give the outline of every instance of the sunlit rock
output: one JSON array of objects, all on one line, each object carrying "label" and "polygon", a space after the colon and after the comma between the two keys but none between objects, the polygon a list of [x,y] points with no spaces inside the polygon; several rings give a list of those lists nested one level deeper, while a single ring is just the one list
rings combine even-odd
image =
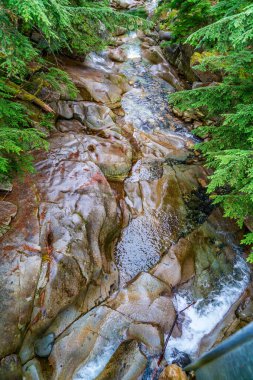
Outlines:
[{"label": "sunlit rock", "polygon": [[158,354],[162,351],[163,345],[163,335],[159,329],[159,328],[150,324],[147,324],[139,322],[140,323],[131,324],[127,332],[127,338],[130,339],[137,340],[135,341],[141,342],[146,345],[149,350],[154,354],[154,353],[158,353]]},{"label": "sunlit rock", "polygon": [[122,343],[100,375],[95,380],[112,380],[110,379],[119,380],[126,379],[130,380],[134,380],[138,378],[143,372],[145,368],[147,363],[147,359],[141,352],[139,348],[137,343],[133,341],[127,341]]},{"label": "sunlit rock", "polygon": [[[166,63],[166,61],[163,55],[161,48],[158,46],[151,46],[150,49],[145,51],[144,53],[144,57],[150,61],[151,63],[156,64]],[[147,39],[143,40],[146,42],[147,42]]]},{"label": "sunlit rock", "polygon": [[[39,221],[37,215],[36,191],[31,180],[27,179],[24,184],[15,183],[10,201],[14,199],[19,211],[13,222],[8,232],[1,238],[0,247],[1,254],[0,259],[0,329],[1,339],[0,358],[17,351],[20,346],[27,327],[30,322],[36,288],[39,276],[41,264],[41,252],[39,236]],[[16,214],[16,208],[12,203],[9,207],[10,216]]]},{"label": "sunlit rock", "polygon": [[123,62],[127,60],[127,56],[123,49],[119,47],[116,49],[111,49],[108,54],[108,58],[112,60],[112,61],[119,62]]},{"label": "sunlit rock", "polygon": [[[131,169],[132,161],[132,148],[128,141],[121,134],[111,131],[106,131],[104,135],[105,138],[89,135],[85,135],[76,133],[60,134],[54,134],[51,139],[51,156],[56,157],[59,161],[64,160],[68,160],[73,163],[74,166],[78,166],[78,162],[83,163],[90,161],[94,162],[103,172],[107,179],[116,180],[123,180],[128,174]],[[64,161],[60,164],[62,172],[64,169]]]},{"label": "sunlit rock", "polygon": [[[82,101],[78,102],[66,101],[60,101],[52,105],[59,116],[64,119],[74,119],[68,122],[66,121],[62,124],[63,120],[59,120],[57,124],[57,128],[62,132],[73,131],[79,132],[87,130],[87,128],[93,131],[101,130],[109,128],[115,128],[116,126],[113,120],[112,121],[113,114],[110,108],[91,102],[86,102]],[[83,125],[83,127],[80,126],[77,121]],[[73,126],[71,128],[71,122],[73,122]]]},{"label": "sunlit rock", "polygon": [[[131,284],[126,288],[117,293],[110,299],[106,303],[80,318],[65,331],[57,340],[50,355],[49,360],[53,368],[53,378],[58,379],[69,379],[70,376],[74,379],[95,379],[100,372],[103,380],[103,370],[111,357],[123,341],[134,338],[146,345],[151,350],[161,350],[162,338],[158,329],[162,332],[168,332],[172,325],[175,317],[175,313],[170,294],[170,288],[154,277],[144,272]],[[141,359],[139,368],[136,368],[135,362],[131,362],[132,367],[132,371],[139,373],[143,368],[144,358],[137,353],[137,362]],[[104,375],[111,369],[110,362],[105,370]],[[121,366],[116,366],[115,371],[120,371]]]},{"label": "sunlit rock", "polygon": [[181,91],[184,89],[184,85],[183,84],[180,80],[177,74],[173,68],[167,63],[159,63],[157,64],[152,66],[151,70],[153,74],[158,76],[166,81],[176,89],[176,90]]},{"label": "sunlit rock", "polygon": [[188,378],[186,374],[181,368],[174,364],[173,364],[166,367],[161,374],[159,378],[159,380],[187,380]]},{"label": "sunlit rock", "polygon": [[55,344],[49,359],[53,372],[52,378],[56,379],[92,379],[96,377],[107,363],[112,355],[123,341],[123,335],[131,322],[128,318],[109,308],[102,306],[80,318],[67,329],[60,337]]},{"label": "sunlit rock", "polygon": [[129,89],[127,81],[124,75],[113,73],[106,73],[95,69],[89,68],[82,64],[79,64],[75,62],[71,62],[66,64],[65,68],[73,80],[73,81],[79,90],[80,94],[84,100],[93,100],[99,103],[102,103],[112,108],[118,107],[121,101],[121,96]]}]

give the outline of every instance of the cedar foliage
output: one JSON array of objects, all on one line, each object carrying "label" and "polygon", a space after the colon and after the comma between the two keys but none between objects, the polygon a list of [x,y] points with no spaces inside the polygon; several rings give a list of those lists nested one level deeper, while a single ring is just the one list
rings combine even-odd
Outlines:
[{"label": "cedar foliage", "polygon": [[[196,145],[206,156],[208,166],[213,169],[208,189],[215,203],[223,206],[225,216],[235,219],[241,227],[248,218],[253,216],[253,64],[253,8],[252,1],[238,0],[210,2],[206,8],[207,0],[197,1],[189,0],[185,1],[174,1],[164,2],[162,6],[167,8],[168,15],[166,19],[170,21],[171,29],[175,35],[175,39],[181,38],[201,51],[208,52],[196,68],[203,71],[221,72],[223,79],[221,83],[216,83],[210,86],[176,93],[171,96],[171,103],[182,110],[191,109],[201,109],[205,114],[207,119],[213,119],[212,125],[208,125],[198,128],[196,134],[201,137],[208,135],[210,140]],[[200,18],[196,18],[196,26],[190,14],[184,12],[192,5],[192,14],[194,14],[195,2],[197,8],[205,7],[207,14],[208,25],[202,27]],[[253,233],[248,233],[242,243],[253,244]],[[173,20],[169,16],[171,10],[175,12]],[[253,251],[249,257],[249,261],[253,263]]]},{"label": "cedar foliage", "polygon": [[[130,28],[140,23],[139,19],[129,15],[113,11],[109,6],[109,1],[105,0],[0,0],[0,140],[0,182],[16,172],[32,171],[32,157],[30,153],[32,149],[46,148],[45,134],[41,132],[41,127],[50,126],[50,107],[39,98],[42,89],[54,90],[61,94],[67,92],[70,99],[77,95],[77,91],[67,74],[45,59],[49,56],[54,57],[59,53],[76,54],[84,54],[104,48],[111,32],[119,25]],[[31,102],[41,109],[39,115],[30,104]]]},{"label": "cedar foliage", "polygon": [[190,0],[186,1],[182,0],[169,0],[171,1],[162,0],[161,3],[156,12],[155,18],[161,21],[161,27],[165,29],[168,28],[173,32],[173,38],[174,42],[182,43],[185,37],[186,37],[192,32],[197,30],[202,26],[207,24],[207,20],[209,16],[210,4],[210,0]]}]

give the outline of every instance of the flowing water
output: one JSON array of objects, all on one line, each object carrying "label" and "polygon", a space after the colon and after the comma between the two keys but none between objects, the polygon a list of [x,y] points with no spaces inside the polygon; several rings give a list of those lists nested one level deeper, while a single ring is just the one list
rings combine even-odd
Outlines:
[{"label": "flowing water", "polygon": [[[179,321],[182,332],[180,337],[171,337],[165,355],[168,363],[179,361],[182,353],[187,354],[192,358],[198,356],[200,343],[204,336],[208,336],[222,320],[231,307],[240,297],[249,282],[249,273],[247,265],[238,252],[232,273],[223,276],[206,298],[195,299],[191,288],[182,288],[177,291],[173,300],[175,308],[179,312],[194,301],[197,302],[180,316]],[[161,130],[166,133],[170,133],[172,126],[175,134],[187,138],[194,139],[177,119],[172,125],[171,113],[167,102],[168,94],[174,90],[170,85],[161,79],[152,75],[149,64],[141,55],[140,41],[135,33],[131,33],[122,47],[126,52],[128,60],[119,66],[119,71],[125,74],[134,84],[134,88],[125,94],[122,100],[122,106],[126,114],[125,120],[136,128],[151,133],[156,130]],[[158,216],[159,223],[155,225],[153,217],[149,212],[131,220],[128,226],[124,229],[116,250],[116,262],[120,273],[121,287],[140,272],[150,270],[160,259],[161,249],[171,244],[170,229],[174,222],[169,219],[170,215],[162,215]],[[77,372],[75,379],[86,379],[93,380],[104,368],[119,345],[121,340],[109,341],[103,346],[103,350],[93,353],[86,364]],[[154,173],[138,161],[125,183],[134,183],[140,180],[152,181]],[[150,372],[142,378],[151,379]],[[156,174],[159,178],[159,170],[156,169]],[[150,7],[154,6],[155,2],[151,2]],[[150,365],[154,367],[156,360]]]},{"label": "flowing water", "polygon": [[[79,190],[78,197],[87,191],[87,196],[81,204],[84,209],[95,208],[92,226],[87,223],[87,231],[98,235],[98,246],[101,242],[99,234],[107,222],[113,224],[116,219],[110,219],[110,206],[105,202],[108,195],[113,199],[113,210],[122,216],[124,224],[115,248],[115,260],[118,270],[118,278],[115,265],[109,262],[115,270],[99,269],[87,288],[76,304],[70,302],[64,313],[57,315],[58,321],[50,326],[56,337],[49,361],[59,372],[55,378],[67,379],[65,366],[72,366],[73,380],[94,380],[102,373],[122,343],[132,339],[139,342],[138,351],[140,347],[148,360],[145,374],[137,379],[151,380],[162,345],[160,332],[169,331],[174,319],[174,308],[178,312],[192,304],[179,318],[177,332],[171,336],[165,354],[166,363],[179,362],[185,354],[192,359],[199,356],[204,341],[204,349],[208,349],[215,343],[216,331],[232,308],[240,298],[249,283],[249,270],[238,249],[226,234],[219,239],[223,232],[215,218],[214,227],[209,219],[212,209],[200,185],[204,171],[195,155],[188,148],[197,140],[189,132],[185,124],[174,116],[169,106],[168,96],[175,91],[174,87],[154,73],[153,64],[146,59],[140,33],[132,32],[119,38],[127,59],[123,62],[110,61],[108,52],[89,54],[85,61],[83,79],[91,73],[88,83],[95,81],[97,92],[104,92],[104,77],[108,84],[111,75],[124,74],[130,86],[121,99],[121,113],[113,109],[109,110],[105,101],[104,108],[109,111],[105,119],[113,128],[79,134],[83,140],[94,138],[95,143],[88,146],[90,157],[99,145],[106,147],[113,143],[116,157],[124,158],[124,147],[131,145],[131,153],[136,148],[136,156],[131,162],[123,183],[116,184],[121,190],[120,196],[99,170],[93,162],[88,163],[97,170]],[[212,270],[212,264],[218,266],[219,279],[211,284],[202,284],[207,295],[196,295],[193,275],[189,275],[184,283],[181,276],[184,265],[172,251],[176,247],[185,248],[191,240],[197,245],[193,247],[195,264],[198,255],[205,255],[214,260],[205,267]],[[98,199],[93,186],[99,186],[104,186],[98,207],[93,203],[88,204],[89,197]],[[154,13],[158,0],[150,0],[146,3],[149,14]],[[86,107],[101,107],[102,102],[84,102]],[[76,232],[75,243],[82,237],[81,229]],[[172,281],[177,272],[181,274],[172,287]],[[70,163],[75,162],[77,156],[73,150]],[[87,250],[100,252],[98,247],[93,245]],[[225,259],[220,259],[227,248],[230,253]],[[69,144],[74,144],[72,134],[68,132]],[[104,140],[101,133],[105,131],[109,135]],[[100,221],[97,213],[102,208]],[[66,294],[71,298],[71,288]],[[78,170],[71,178],[78,177]],[[81,177],[87,168],[82,168]],[[89,186],[92,190],[90,195],[87,190]],[[83,249],[80,242],[80,256]],[[68,227],[73,221],[67,220]],[[127,145],[117,145],[119,141]]]},{"label": "flowing water", "polygon": [[152,73],[152,64],[142,57],[141,42],[136,32],[130,32],[125,42],[121,47],[127,53],[128,60],[119,67],[119,72],[127,76],[133,83],[133,89],[127,92],[122,99],[122,106],[126,115],[124,120],[139,129],[147,132],[151,132],[155,130],[161,130],[165,133],[171,131],[171,127],[179,133],[194,139],[188,132],[181,122],[174,117],[168,104],[168,95],[176,90],[167,82]]},{"label": "flowing water", "polygon": [[149,14],[152,15],[157,7],[158,4],[158,0],[148,0],[146,4],[146,8]]},{"label": "flowing water", "polygon": [[[171,338],[166,352],[165,357],[168,362],[176,361],[180,359],[180,353],[187,353],[193,359],[197,357],[199,352],[199,344],[204,337],[211,333],[214,328],[222,321],[229,309],[239,298],[249,281],[249,270],[244,260],[239,255],[235,262],[233,272],[220,280],[206,298],[197,299],[197,302],[183,313],[179,320],[181,319],[182,329],[182,335],[177,338]],[[174,304],[178,313],[196,300],[191,291],[183,289],[178,291],[174,298]]]}]

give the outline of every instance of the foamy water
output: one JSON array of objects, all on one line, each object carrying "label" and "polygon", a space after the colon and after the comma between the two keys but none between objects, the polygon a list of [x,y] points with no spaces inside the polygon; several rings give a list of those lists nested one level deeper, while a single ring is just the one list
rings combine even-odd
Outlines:
[{"label": "foamy water", "polygon": [[114,343],[108,342],[108,344],[101,344],[101,350],[95,355],[93,354],[91,358],[90,357],[86,365],[84,365],[78,370],[74,376],[73,380],[94,380],[103,370],[104,369],[118,347],[118,345]]},{"label": "foamy water", "polygon": [[121,45],[124,50],[128,59],[131,60],[140,59],[141,57],[141,50],[140,41],[137,36],[137,33],[135,32],[130,32],[128,35],[128,41],[125,45]]},{"label": "foamy water", "polygon": [[[231,307],[238,299],[248,284],[249,278],[248,268],[244,260],[239,257],[235,264],[233,273],[223,278],[212,293],[205,299],[200,299],[192,306],[184,312],[182,320],[182,335],[178,338],[171,337],[165,354],[166,361],[171,362],[176,359],[173,349],[189,354],[193,358],[198,355],[199,345],[204,336],[209,334],[222,320]],[[142,271],[147,271],[159,261],[161,253],[165,246],[170,246],[170,230],[174,222],[168,214],[159,215],[149,212],[131,220],[129,224],[124,230],[117,247],[116,259],[121,278],[121,286]],[[145,123],[151,130],[154,117],[158,117],[161,110],[167,111],[167,96],[170,86],[159,79],[152,77],[147,71],[147,67],[141,61],[141,51],[140,42],[135,31],[129,35],[130,41],[122,46],[126,53],[129,60],[135,61],[135,66],[124,65],[127,76],[131,78],[131,73],[138,74],[139,86],[128,92],[122,99],[122,105],[126,113],[126,120],[139,129],[144,129]],[[120,333],[109,333],[112,335],[106,340],[101,341],[92,351],[86,361],[75,374],[74,380],[94,380],[103,370],[121,343]],[[148,181],[153,179],[153,175],[147,167],[138,162],[136,166],[136,170],[128,180],[129,182]],[[179,311],[183,309],[193,301],[193,296],[190,290],[180,290],[174,297],[175,308]],[[90,57],[91,64],[108,71],[107,61],[104,57],[96,54]],[[152,13],[157,5],[157,0],[150,0],[147,5],[148,12]],[[157,105],[157,110],[153,104]]]},{"label": "foamy water", "polygon": [[[171,337],[166,351],[165,358],[169,363],[176,359],[173,350],[175,349],[181,352],[187,353],[191,358],[195,358],[198,354],[199,345],[204,336],[208,335],[218,324],[224,317],[231,307],[238,299],[246,287],[249,281],[249,271],[247,265],[243,259],[238,257],[235,264],[233,272],[218,283],[217,288],[210,293],[206,299],[200,299],[192,306],[183,313],[182,336],[177,338]],[[177,311],[182,310],[194,301],[192,295],[188,290],[182,290],[177,293],[174,298],[174,304]]]},{"label": "foamy water", "polygon": [[158,0],[149,0],[148,2],[147,0],[146,6],[147,12],[148,10],[149,15],[152,15],[157,7],[158,5]]},{"label": "foamy water", "polygon": [[104,52],[97,53],[91,52],[86,56],[85,61],[84,61],[87,66],[97,69],[101,71],[107,72],[111,72],[111,70],[113,66],[113,62],[109,61],[106,57],[106,53]]}]

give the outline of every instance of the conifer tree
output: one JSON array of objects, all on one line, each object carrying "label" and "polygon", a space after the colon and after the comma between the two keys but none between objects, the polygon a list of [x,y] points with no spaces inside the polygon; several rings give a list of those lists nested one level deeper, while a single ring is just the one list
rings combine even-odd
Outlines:
[{"label": "conifer tree", "polygon": [[[244,221],[253,216],[253,63],[253,8],[252,1],[240,0],[225,1],[221,0],[211,5],[208,11],[210,24],[199,29],[199,23],[197,19],[197,30],[191,35],[193,28],[189,23],[186,29],[182,29],[180,20],[174,19],[172,29],[176,31],[176,36],[180,35],[178,31],[183,31],[184,36],[190,35],[186,41],[201,51],[208,52],[196,68],[203,71],[221,72],[223,79],[221,83],[215,83],[210,86],[176,93],[172,95],[170,100],[172,104],[182,110],[191,109],[201,109],[205,114],[207,119],[213,120],[212,125],[207,125],[197,129],[196,134],[201,137],[209,136],[210,140],[198,144],[197,148],[203,152],[207,160],[207,165],[213,169],[208,189],[215,203],[223,206],[225,216],[235,219],[242,228]],[[253,233],[248,233],[243,242],[249,244],[253,244]],[[192,0],[177,3],[177,7],[181,3],[179,11],[180,17],[184,17],[182,3],[192,4]],[[167,7],[173,6],[174,1],[168,1]],[[253,252],[248,258],[253,263]],[[197,3],[205,3],[201,0]]]},{"label": "conifer tree", "polygon": [[[38,127],[42,125],[50,126],[50,116],[51,108],[38,97],[41,89],[46,87],[59,92],[67,90],[71,98],[75,97],[77,91],[67,74],[46,60],[48,54],[54,56],[59,53],[84,54],[102,49],[106,44],[106,36],[119,25],[130,27],[137,25],[140,20],[129,15],[113,11],[109,6],[109,1],[105,0],[0,0],[0,138],[0,181],[17,171],[32,170],[30,150],[37,148],[46,148],[45,136]],[[36,104],[41,110],[40,117],[31,110],[30,103]],[[35,32],[39,36],[36,40],[32,37]]]}]

